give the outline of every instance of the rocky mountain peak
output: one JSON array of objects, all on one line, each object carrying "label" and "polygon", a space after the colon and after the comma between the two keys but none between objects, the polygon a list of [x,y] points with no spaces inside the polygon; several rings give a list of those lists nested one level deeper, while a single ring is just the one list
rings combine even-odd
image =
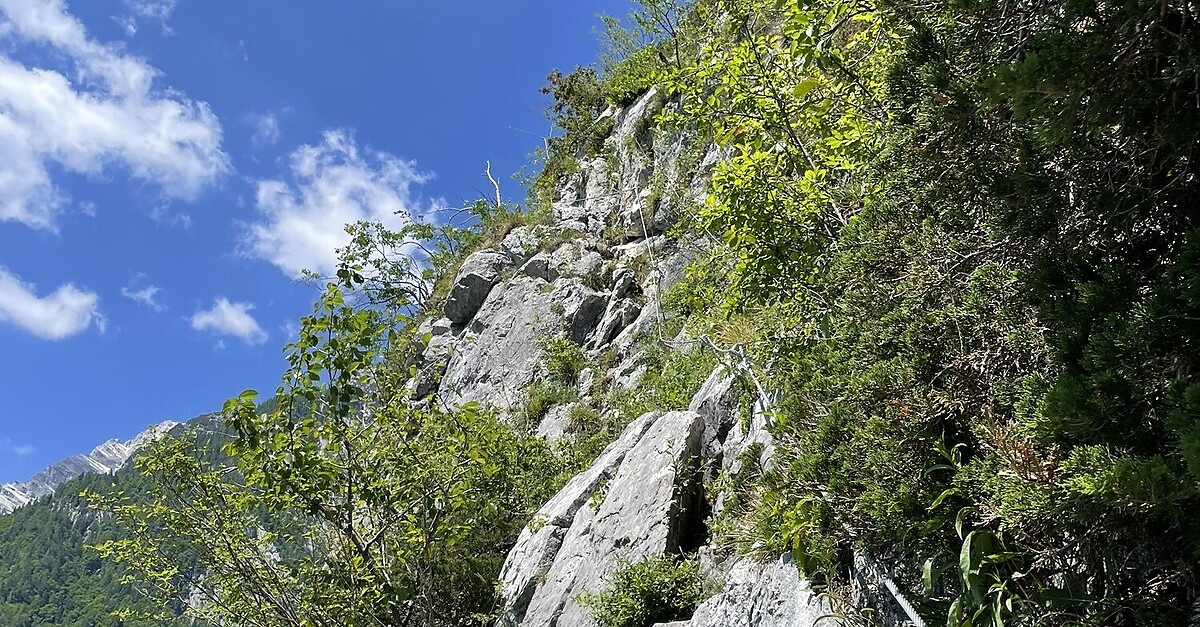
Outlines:
[{"label": "rocky mountain peak", "polygon": [[58,486],[74,478],[87,473],[110,473],[123,466],[140,447],[161,437],[179,424],[173,421],[166,421],[152,426],[128,441],[111,439],[94,448],[90,453],[71,456],[46,468],[27,481],[0,485],[0,515],[8,513],[54,491]]}]

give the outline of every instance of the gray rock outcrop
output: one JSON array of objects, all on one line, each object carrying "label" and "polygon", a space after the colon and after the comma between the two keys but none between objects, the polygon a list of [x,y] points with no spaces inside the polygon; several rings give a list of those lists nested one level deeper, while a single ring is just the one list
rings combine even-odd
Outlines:
[{"label": "gray rock outcrop", "polygon": [[730,571],[723,590],[717,595],[705,601],[698,607],[690,621],[682,624],[688,627],[841,627],[841,622],[827,616],[834,612],[830,604],[819,596],[800,576],[790,557],[786,556],[768,564],[759,564],[749,559],[740,560]]},{"label": "gray rock outcrop", "polygon": [[583,626],[590,622],[576,599],[580,594],[601,589],[604,579],[623,560],[634,560],[675,552],[688,535],[697,503],[697,487],[693,483],[700,453],[703,419],[692,411],[645,415],[634,421],[588,470],[574,478],[539,512],[510,553],[501,576],[506,625]]},{"label": "gray rock outcrop", "polygon": [[[502,410],[514,406],[521,397],[522,390],[534,380],[541,362],[541,342],[550,337],[564,335],[579,343],[592,332],[604,311],[606,300],[603,295],[582,285],[578,279],[570,278],[549,283],[539,278],[519,274],[489,290],[486,298],[458,336],[438,345],[435,349],[448,352],[444,373],[441,377],[438,394],[448,403],[480,402]],[[426,361],[436,362],[437,353],[432,347],[426,350]]]},{"label": "gray rock outcrop", "polygon": [[[409,392],[449,405],[474,401],[493,408],[549,441],[569,441],[579,421],[621,419],[615,398],[633,396],[652,375],[653,362],[641,359],[649,347],[661,348],[663,330],[671,315],[661,298],[707,250],[702,240],[680,241],[668,235],[670,222],[685,203],[702,200],[709,171],[722,154],[717,148],[695,146],[685,132],[656,129],[652,117],[671,103],[652,90],[624,109],[608,110],[614,131],[604,144],[609,156],[579,155],[579,168],[559,181],[551,224],[513,228],[494,249],[473,253],[463,262],[445,304],[444,317],[421,328],[431,339],[413,360],[418,372]],[[657,556],[698,552],[704,575],[724,581],[721,592],[701,604],[692,618],[659,627],[827,627],[838,623],[825,617],[834,609],[803,580],[788,556],[768,564],[726,556],[707,542],[705,519],[721,510],[729,494],[719,492],[718,472],[735,473],[748,463],[767,466],[773,453],[770,399],[760,398],[744,418],[738,405],[749,406],[732,366],[715,368],[684,411],[657,411],[635,418],[586,470],[573,477],[530,521],[507,556],[501,575],[502,625],[509,627],[586,627],[594,624],[578,601],[580,594],[600,591],[620,564]],[[580,370],[552,380],[544,348],[550,338],[564,338],[577,345],[587,364]],[[535,416],[527,410],[534,390],[540,393]]]},{"label": "gray rock outcrop", "polygon": [[483,250],[470,255],[464,260],[447,297],[444,307],[445,316],[456,324],[466,324],[477,313],[493,287],[499,279],[501,271],[512,263],[511,258],[504,253],[492,250]]}]

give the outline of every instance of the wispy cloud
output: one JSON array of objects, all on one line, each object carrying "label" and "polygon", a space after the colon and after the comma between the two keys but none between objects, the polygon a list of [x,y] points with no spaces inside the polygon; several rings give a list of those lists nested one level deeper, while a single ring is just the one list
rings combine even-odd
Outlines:
[{"label": "wispy cloud", "polygon": [[170,18],[178,3],[178,0],[125,0],[125,5],[136,15],[140,17],[154,19],[164,21]]},{"label": "wispy cloud", "polygon": [[13,443],[10,438],[0,438],[0,453],[4,453],[18,457],[25,457],[35,452],[35,447],[28,445],[20,445]]},{"label": "wispy cloud", "polygon": [[147,283],[148,279],[147,275],[143,273],[137,273],[131,280],[129,284],[121,289],[121,295],[147,307],[156,312],[161,312],[167,308],[157,300],[157,297],[162,291],[160,287]]},{"label": "wispy cloud", "polygon": [[246,344],[255,345],[264,343],[269,338],[267,334],[249,312],[254,308],[253,304],[241,302],[232,302],[223,297],[216,298],[212,308],[196,312],[190,320],[193,329],[221,335],[236,337]]},{"label": "wispy cloud", "polygon": [[177,0],[125,0],[124,4],[132,15],[112,17],[126,30],[127,36],[131,37],[136,35],[138,20],[157,22],[161,27],[165,35],[173,34],[168,22],[177,5]]},{"label": "wispy cloud", "polygon": [[243,253],[272,262],[290,277],[300,277],[305,269],[329,276],[336,270],[336,249],[349,243],[344,225],[359,220],[382,222],[387,228],[397,229],[410,222],[419,202],[413,195],[413,188],[432,178],[418,170],[415,162],[403,160],[387,153],[359,148],[350,131],[334,130],[325,133],[320,144],[299,146],[290,156],[290,180],[261,180],[256,185],[256,205],[262,220],[247,226],[242,247]]},{"label": "wispy cloud", "polygon": [[105,325],[105,319],[99,308],[99,296],[92,291],[78,288],[72,284],[64,284],[46,296],[39,296],[35,285],[23,282],[20,278],[5,268],[0,267],[0,322],[7,322],[42,339],[59,340],[81,333],[93,325],[103,332]]},{"label": "wispy cloud", "polygon": [[138,30],[138,21],[131,15],[114,16],[110,18],[123,29],[127,37],[134,37]]},{"label": "wispy cloud", "polygon": [[260,114],[256,113],[246,116],[246,120],[254,129],[251,138],[252,143],[256,148],[260,148],[278,143],[282,136],[282,132],[278,114],[274,112],[269,112]]},{"label": "wispy cloud", "polygon": [[[134,179],[155,184],[167,199],[191,200],[231,168],[221,146],[223,130],[207,104],[189,99],[176,91],[155,89],[159,72],[140,58],[122,52],[120,47],[101,44],[90,38],[82,23],[70,14],[62,0],[0,0],[0,67],[0,221],[16,221],[37,229],[56,230],[57,218],[67,201],[67,194],[55,184],[51,171],[59,169],[88,176],[101,176],[114,166],[122,167]],[[51,47],[56,54],[38,58],[62,60],[62,67],[28,66],[7,55],[7,51]],[[169,3],[148,2],[137,8],[159,16]]]}]

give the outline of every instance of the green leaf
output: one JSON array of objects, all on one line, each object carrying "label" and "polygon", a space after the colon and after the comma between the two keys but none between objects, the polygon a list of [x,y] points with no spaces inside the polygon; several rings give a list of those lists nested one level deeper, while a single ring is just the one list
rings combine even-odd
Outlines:
[{"label": "green leaf", "polygon": [[929,507],[928,510],[932,511],[938,507],[945,499],[957,493],[957,489],[952,487],[945,490],[937,497]]},{"label": "green leaf", "polygon": [[966,517],[974,510],[970,507],[964,507],[959,510],[956,516],[955,526],[957,533],[960,538],[963,538],[963,528]]},{"label": "green leaf", "polygon": [[802,99],[810,92],[820,84],[819,80],[812,78],[806,79],[797,84],[792,90],[792,95],[797,99]]},{"label": "green leaf", "polygon": [[962,616],[963,612],[962,603],[962,598],[960,597],[953,601],[949,608],[947,616],[947,627],[965,627]]}]

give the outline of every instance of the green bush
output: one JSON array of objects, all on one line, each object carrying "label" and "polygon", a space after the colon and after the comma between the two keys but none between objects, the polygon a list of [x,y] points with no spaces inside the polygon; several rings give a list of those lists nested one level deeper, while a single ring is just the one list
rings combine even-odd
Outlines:
[{"label": "green bush", "polygon": [[[552,447],[539,438],[513,431],[496,414],[471,403],[452,410],[418,406],[401,394],[403,374],[374,368],[388,330],[374,311],[348,304],[343,288],[329,284],[286,352],[289,366],[269,412],[254,401],[258,393],[250,389],[225,404],[222,414],[229,436],[219,457],[210,446],[211,428],[158,440],[142,449],[133,466],[142,476],[144,489],[87,495],[88,502],[124,531],[119,537],[95,536],[97,556],[116,560],[124,575],[171,618],[179,600],[194,592],[207,602],[185,607],[197,624],[314,625],[467,625],[497,605],[495,585],[506,553],[532,515],[557,491],[561,465]],[[129,618],[158,618],[157,613],[122,607],[106,624],[136,624]]]},{"label": "green bush", "polygon": [[[1191,391],[1200,374],[1200,220],[1196,147],[1200,132],[1195,24],[1185,5],[1149,2],[1038,4],[1017,16],[1006,2],[873,3],[875,11],[846,19],[852,3],[734,0],[699,61],[675,80],[685,122],[706,124],[726,153],[713,172],[711,195],[694,220],[716,242],[720,261],[694,271],[720,275],[672,293],[675,310],[712,317],[780,312],[777,321],[760,315],[756,356],[781,401],[771,427],[777,446],[772,466],[747,493],[746,545],[827,566],[854,546],[885,553],[898,563],[964,564],[962,580],[930,591],[921,612],[958,624],[1185,624],[1193,612],[1200,578],[1200,490],[1200,390]],[[915,568],[895,577],[914,591],[922,586]]]},{"label": "green bush", "polygon": [[571,408],[568,415],[567,431],[575,433],[593,432],[603,425],[601,416],[595,409],[587,405],[581,404],[577,404]]},{"label": "green bush", "polygon": [[601,80],[593,68],[579,67],[567,74],[555,69],[548,75],[546,86],[541,89],[541,93],[552,96],[553,100],[547,112],[559,134],[547,139],[545,148],[538,151],[537,157],[542,167],[532,182],[529,195],[537,207],[549,208],[555,200],[556,188],[564,177],[579,170],[579,157],[598,153],[602,149],[604,139],[612,132],[612,118],[598,119],[606,104]]},{"label": "green bush", "polygon": [[631,55],[615,66],[605,77],[604,94],[607,101],[615,106],[626,106],[657,83],[666,66],[659,46],[648,46]]},{"label": "green bush", "polygon": [[692,559],[677,560],[668,556],[660,556],[633,563],[626,562],[605,580],[605,587],[599,592],[582,594],[577,600],[586,607],[591,618],[604,627],[648,627],[656,623],[673,621],[689,618],[700,600],[702,592],[702,580],[697,563]]},{"label": "green bush", "polygon": [[565,385],[572,385],[576,383],[581,372],[591,364],[580,346],[564,336],[556,336],[540,342],[546,368],[551,378]]},{"label": "green bush", "polygon": [[610,400],[625,420],[631,420],[644,413],[654,410],[670,411],[686,409],[706,378],[716,366],[718,362],[716,354],[697,345],[684,350],[676,350],[662,343],[656,342],[649,345],[638,357],[639,364],[647,368],[641,380],[633,390],[617,391],[610,395]]},{"label": "green bush", "polygon": [[553,406],[577,401],[579,397],[577,390],[573,387],[557,381],[538,381],[526,388],[524,392],[525,397],[523,408],[524,418],[529,424],[534,426],[548,411]]}]

